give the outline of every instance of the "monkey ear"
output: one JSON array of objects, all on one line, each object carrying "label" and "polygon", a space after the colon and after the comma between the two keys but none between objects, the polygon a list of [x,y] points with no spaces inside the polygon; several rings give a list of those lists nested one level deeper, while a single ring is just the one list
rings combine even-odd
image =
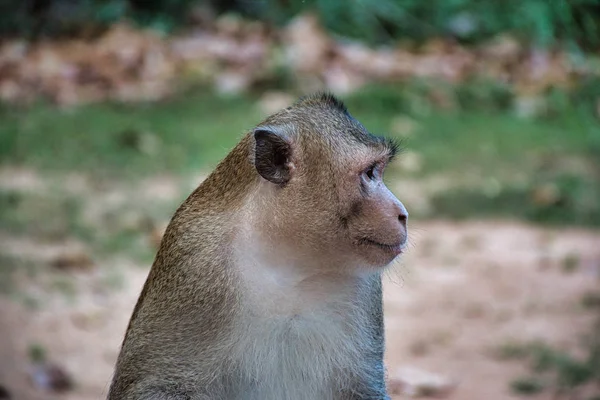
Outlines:
[{"label": "monkey ear", "polygon": [[293,167],[291,162],[292,148],[288,139],[275,128],[267,127],[259,127],[254,130],[255,146],[255,155],[254,162],[257,172],[265,179],[275,184],[284,185],[290,180]]}]

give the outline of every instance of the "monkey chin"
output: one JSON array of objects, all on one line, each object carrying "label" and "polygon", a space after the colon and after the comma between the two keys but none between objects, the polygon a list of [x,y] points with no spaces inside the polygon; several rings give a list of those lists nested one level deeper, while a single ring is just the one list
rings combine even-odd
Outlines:
[{"label": "monkey chin", "polygon": [[405,250],[405,244],[394,244],[392,245],[381,243],[367,239],[361,239],[358,244],[361,257],[365,262],[366,260],[367,267],[377,270],[384,269],[395,261]]}]

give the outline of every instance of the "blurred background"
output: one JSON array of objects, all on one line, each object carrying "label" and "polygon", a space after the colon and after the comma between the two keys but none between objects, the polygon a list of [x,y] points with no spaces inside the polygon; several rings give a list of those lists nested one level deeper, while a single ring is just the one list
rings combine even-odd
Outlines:
[{"label": "blurred background", "polygon": [[386,174],[386,181],[411,212],[411,251],[386,275],[385,294],[389,387],[395,398],[599,400],[600,390],[600,1],[596,0],[212,0],[2,0],[0,12],[0,399],[100,399],[106,392],[125,328],[165,227],[175,209],[249,129],[267,115],[316,90],[329,89],[345,101],[351,113],[372,132],[402,139],[404,152]]}]

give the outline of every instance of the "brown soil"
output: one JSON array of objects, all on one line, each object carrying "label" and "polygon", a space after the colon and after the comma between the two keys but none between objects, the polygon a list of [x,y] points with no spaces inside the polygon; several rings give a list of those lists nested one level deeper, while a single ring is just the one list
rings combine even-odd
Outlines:
[{"label": "brown soil", "polygon": [[[562,349],[576,351],[582,335],[588,332],[594,317],[593,313],[581,306],[581,299],[589,290],[597,290],[600,276],[600,232],[571,229],[545,229],[514,222],[498,221],[456,223],[414,221],[412,225],[412,248],[386,276],[385,295],[387,338],[387,361],[390,378],[395,379],[398,369],[404,366],[416,367],[451,379],[457,385],[447,398],[500,400],[518,398],[510,392],[509,382],[528,373],[526,362],[497,359],[497,348],[508,343],[543,340]],[[70,294],[60,291],[45,291],[41,285],[26,281],[28,293],[41,303],[37,308],[25,307],[18,297],[0,296],[0,385],[8,389],[16,400],[58,399],[71,400],[99,399],[104,397],[127,322],[148,270],[128,260],[101,261],[91,270],[73,271],[70,278],[74,283]],[[41,345],[49,358],[63,367],[74,379],[76,388],[64,394],[51,395],[34,388],[28,380],[28,350],[33,343]],[[75,244],[65,243],[61,247],[7,236],[0,236],[0,250],[40,261],[49,260]],[[532,398],[539,399],[551,398],[547,393]],[[47,279],[41,274],[35,281]]]}]

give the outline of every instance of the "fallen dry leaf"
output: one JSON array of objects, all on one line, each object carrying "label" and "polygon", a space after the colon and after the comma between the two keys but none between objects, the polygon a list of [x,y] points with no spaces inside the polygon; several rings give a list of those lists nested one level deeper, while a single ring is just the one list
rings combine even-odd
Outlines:
[{"label": "fallen dry leaf", "polygon": [[534,187],[532,191],[531,196],[533,203],[538,206],[549,206],[555,204],[560,200],[561,194],[559,189],[556,185],[552,183],[548,183]]},{"label": "fallen dry leaf", "polygon": [[285,29],[283,33],[283,40],[288,60],[290,66],[299,73],[319,73],[323,70],[326,63],[328,54],[331,50],[332,42],[330,38],[325,32],[320,23],[317,16],[311,13],[307,13],[296,17]]},{"label": "fallen dry leaf", "polygon": [[86,270],[90,270],[94,265],[93,261],[90,256],[86,253],[82,251],[74,251],[65,252],[61,254],[51,261],[51,265],[55,268],[64,271]]}]

